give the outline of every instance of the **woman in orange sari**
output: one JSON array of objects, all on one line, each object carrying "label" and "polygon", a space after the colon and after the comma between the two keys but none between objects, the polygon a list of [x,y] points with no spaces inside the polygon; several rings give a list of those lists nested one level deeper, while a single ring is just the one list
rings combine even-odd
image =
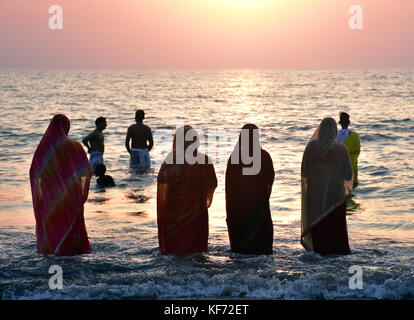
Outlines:
[{"label": "woman in orange sari", "polygon": [[352,189],[353,174],[349,152],[344,145],[336,141],[337,133],[336,121],[331,118],[324,118],[306,147],[303,157],[301,171],[302,193],[302,211],[301,222],[302,226],[301,243],[305,249],[324,255],[331,254],[351,254],[349,245],[346,218],[346,198]]},{"label": "woman in orange sari", "polygon": [[[252,124],[248,124],[243,127],[237,144],[231,156],[228,161],[226,173],[226,202],[227,222],[231,251],[244,254],[272,254],[273,238],[273,224],[270,211],[269,200],[271,193],[275,175],[273,164],[272,160],[268,152],[261,148],[259,138],[257,125]],[[253,160],[256,160],[260,166],[255,174],[250,174],[245,170],[254,166]],[[244,161],[247,156],[247,150],[251,157],[256,153],[258,157],[256,159],[252,157],[252,163],[248,163]],[[242,135],[243,130],[246,134],[244,140]]]},{"label": "woman in orange sari", "polygon": [[71,140],[67,137],[70,127],[69,118],[60,114],[53,117],[46,131],[35,152],[30,169],[30,177],[33,205],[36,222],[37,249],[39,253],[63,256],[87,253],[91,251],[84,220],[84,204],[87,200],[92,170],[86,154],[79,142]]},{"label": "woman in orange sari", "polygon": [[178,129],[174,138],[173,150],[166,158],[159,171],[157,182],[157,216],[159,243],[160,250],[163,254],[184,255],[208,251],[208,209],[211,204],[214,191],[217,186],[217,181],[214,168],[208,157],[197,150],[199,144],[197,134],[191,126],[185,126]]}]

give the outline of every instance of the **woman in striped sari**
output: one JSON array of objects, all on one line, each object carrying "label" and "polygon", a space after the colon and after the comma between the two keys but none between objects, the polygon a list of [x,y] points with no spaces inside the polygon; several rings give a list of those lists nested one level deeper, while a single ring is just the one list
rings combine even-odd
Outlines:
[{"label": "woman in striped sari", "polygon": [[36,222],[37,252],[45,254],[54,254],[60,256],[83,254],[91,251],[84,220],[84,205],[88,196],[90,180],[92,176],[92,170],[86,154],[81,145],[67,137],[70,127],[69,118],[60,114],[53,117],[46,131],[35,152],[30,169],[30,177],[33,205]]}]

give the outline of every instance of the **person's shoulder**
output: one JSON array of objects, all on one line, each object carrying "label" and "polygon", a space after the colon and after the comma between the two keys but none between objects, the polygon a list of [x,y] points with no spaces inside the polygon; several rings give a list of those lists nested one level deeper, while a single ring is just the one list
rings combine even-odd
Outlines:
[{"label": "person's shoulder", "polygon": [[343,144],[339,142],[336,142],[335,147],[335,152],[342,154],[347,153],[348,151],[347,147]]},{"label": "person's shoulder", "polygon": [[94,135],[95,135],[97,130],[95,127],[95,129],[89,132],[89,133],[84,139],[90,138]]},{"label": "person's shoulder", "polygon": [[166,183],[170,180],[170,177],[171,173],[176,166],[173,162],[173,155],[171,152],[166,158],[162,164],[158,173],[157,178],[157,183],[161,184]]},{"label": "person's shoulder", "polygon": [[263,158],[268,158],[266,159],[272,160],[271,156],[270,155],[265,149],[261,149],[261,154]]},{"label": "person's shoulder", "polygon": [[68,149],[79,152],[84,153],[86,153],[85,152],[82,146],[78,141],[71,139],[68,138],[64,140],[58,147],[59,148],[65,149],[69,151]]},{"label": "person's shoulder", "polygon": [[113,177],[109,175],[104,175],[105,183],[109,184],[107,185],[115,186],[115,183]]},{"label": "person's shoulder", "polygon": [[354,130],[350,130],[349,136],[354,136],[359,138],[359,134],[355,131]]},{"label": "person's shoulder", "polygon": [[151,132],[151,128],[147,125],[146,124],[142,124],[145,129],[150,133]]},{"label": "person's shoulder", "polygon": [[201,161],[199,164],[205,165],[204,164],[208,165],[212,165],[213,167],[213,163],[212,160],[208,155],[201,152],[198,152],[198,156]]},{"label": "person's shoulder", "polygon": [[317,145],[317,141],[315,140],[310,141],[306,146],[305,149],[305,153],[314,151],[315,150]]}]

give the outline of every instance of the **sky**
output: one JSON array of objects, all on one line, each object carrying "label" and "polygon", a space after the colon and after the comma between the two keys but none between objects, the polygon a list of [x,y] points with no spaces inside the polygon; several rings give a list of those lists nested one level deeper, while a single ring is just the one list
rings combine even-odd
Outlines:
[{"label": "sky", "polygon": [[[0,0],[0,68],[119,68],[142,69],[198,69],[243,68],[308,69],[330,68],[414,68],[414,0],[154,0]],[[63,29],[52,30],[49,25],[50,17],[49,8],[54,5],[62,7]],[[351,5],[359,5],[362,9],[363,29],[353,30],[349,26],[349,21],[354,14],[349,12]]]}]

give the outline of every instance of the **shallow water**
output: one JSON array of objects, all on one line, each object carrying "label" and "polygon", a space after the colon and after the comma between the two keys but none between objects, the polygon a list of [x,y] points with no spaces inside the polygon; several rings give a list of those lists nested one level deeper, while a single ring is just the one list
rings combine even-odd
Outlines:
[{"label": "shallow water", "polygon": [[[146,72],[132,71],[86,71],[0,70],[0,298],[5,299],[163,299],[176,298],[331,299],[355,298],[372,299],[414,299],[414,186],[414,70],[316,71],[289,71],[247,70]],[[274,225],[274,254],[270,256],[246,256],[230,253],[225,217],[224,178],[226,160],[233,147],[231,143],[223,144],[215,168],[219,184],[209,213],[209,253],[182,258],[159,255],[156,219],[156,178],[162,159],[171,147],[170,138],[177,124],[189,123],[202,134],[211,129],[222,129],[236,133],[246,122],[254,122],[261,130],[262,145],[273,158],[276,176],[270,203]],[[52,116],[57,113],[65,113],[71,120],[70,137],[79,141],[94,128],[94,118],[102,115],[107,117],[108,126],[105,132],[105,160],[109,174],[114,177],[118,187],[104,189],[97,187],[93,179],[85,212],[86,225],[93,253],[75,257],[56,257],[37,254],[33,214],[28,173],[33,153]],[[300,228],[300,163],[306,143],[323,117],[335,116],[342,110],[351,114],[351,128],[360,133],[362,152],[359,159],[359,185],[349,206],[348,226],[352,255],[324,257],[304,251],[299,242]],[[152,128],[156,144],[151,154],[153,168],[150,173],[142,175],[128,168],[129,156],[124,147],[125,134],[137,108],[145,109],[147,117],[145,122]],[[49,290],[50,265],[60,265],[63,270],[63,290]],[[349,289],[348,282],[350,277],[349,268],[355,264],[363,268],[363,290]]]}]

